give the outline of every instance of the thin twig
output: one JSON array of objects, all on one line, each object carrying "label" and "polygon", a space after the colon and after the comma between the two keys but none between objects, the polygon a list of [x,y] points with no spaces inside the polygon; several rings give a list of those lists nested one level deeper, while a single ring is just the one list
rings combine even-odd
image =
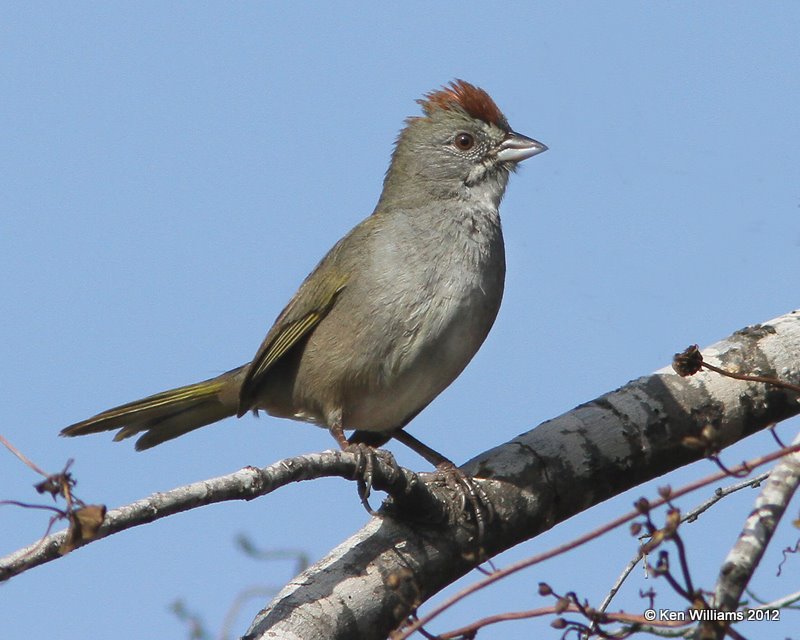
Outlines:
[{"label": "thin twig", "polygon": [[[698,517],[728,495],[749,487],[754,488],[760,485],[769,475],[768,470],[753,478],[724,487],[717,488],[712,496],[684,515],[681,519],[681,523],[690,523],[696,521]],[[644,556],[640,548],[634,557],[628,562],[602,602],[598,610],[604,612],[611,603],[623,584]]]},{"label": "thin twig", "polygon": [[642,559],[645,556],[640,547],[635,557],[627,564],[618,578],[605,597],[598,610],[604,613],[629,575]]},{"label": "thin twig", "polygon": [[[449,640],[464,637],[468,637],[484,627],[504,621],[527,619],[568,612],[579,613],[584,613],[579,605],[572,603],[563,608],[552,606],[528,610],[509,612],[492,615],[473,622],[468,625],[434,636],[443,640]],[[685,627],[692,623],[688,621],[648,621],[644,616],[618,612],[604,614],[608,621],[613,622],[638,625],[646,625],[656,628],[678,628]]]},{"label": "thin twig", "polygon": [[769,602],[764,602],[757,598],[751,591],[747,590],[748,595],[759,602],[759,606],[749,607],[754,610],[767,610],[788,608],[795,603],[800,601],[800,591],[787,595]]},{"label": "thin twig", "polygon": [[724,376],[739,380],[762,383],[787,389],[800,393],[800,386],[772,377],[757,375],[742,374],[726,370],[703,361],[701,366]]},{"label": "thin twig", "polygon": [[13,454],[27,466],[37,473],[45,477],[50,477],[47,473],[40,468],[15,447],[3,436],[0,433],[0,443],[2,444]]},{"label": "thin twig", "polygon": [[[330,450],[325,452],[288,458],[263,468],[248,467],[228,475],[194,483],[168,491],[154,494],[149,497],[107,512],[102,525],[92,541],[100,539],[121,531],[204,505],[233,500],[250,500],[267,494],[289,483],[323,477],[340,477],[351,480],[358,463],[354,454],[337,450]],[[387,464],[380,460],[374,466],[373,486],[377,489],[387,491],[393,496],[395,505],[425,509],[425,516],[432,519],[449,517],[449,506],[439,487],[422,481],[420,475]],[[67,536],[67,531],[59,531],[34,544],[0,558],[0,582],[31,568],[59,558],[63,553],[62,546]]]},{"label": "thin twig", "polygon": [[726,487],[721,487],[716,489],[714,495],[684,515],[681,522],[694,522],[699,516],[726,496],[746,488],[756,488],[768,477],[770,472],[766,471],[752,478],[732,484]]}]

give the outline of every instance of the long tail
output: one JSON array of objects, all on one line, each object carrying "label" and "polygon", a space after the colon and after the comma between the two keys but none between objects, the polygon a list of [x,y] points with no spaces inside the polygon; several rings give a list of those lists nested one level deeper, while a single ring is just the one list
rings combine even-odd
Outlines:
[{"label": "long tail", "polygon": [[91,418],[74,424],[60,431],[62,436],[76,436],[120,429],[114,438],[115,442],[145,431],[135,444],[136,450],[143,450],[238,413],[238,392],[243,366],[211,379],[163,392],[107,410]]}]

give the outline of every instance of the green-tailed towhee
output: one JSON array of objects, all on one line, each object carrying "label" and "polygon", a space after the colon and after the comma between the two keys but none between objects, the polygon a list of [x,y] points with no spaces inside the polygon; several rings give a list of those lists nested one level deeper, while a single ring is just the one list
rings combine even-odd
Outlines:
[{"label": "green-tailed towhee", "polygon": [[514,132],[487,92],[459,79],[419,100],[425,115],[410,118],[400,133],[375,211],[340,240],[309,275],[276,320],[251,362],[212,379],[164,392],[106,411],[62,430],[62,435],[75,436],[120,428],[115,441],[141,433],[135,448],[145,449],[227,417],[262,410],[276,416],[311,422],[329,429],[342,448],[347,445],[342,429],[355,429],[382,442],[396,434],[457,377],[479,349],[494,322],[502,298],[505,270],[504,246],[498,210],[511,171],[521,161],[547,149],[543,144]]}]

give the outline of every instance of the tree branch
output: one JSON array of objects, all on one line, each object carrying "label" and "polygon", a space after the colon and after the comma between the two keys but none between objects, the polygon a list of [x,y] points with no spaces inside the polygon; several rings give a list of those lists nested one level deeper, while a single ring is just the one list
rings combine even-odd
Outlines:
[{"label": "tree branch", "polygon": [[[461,468],[469,474],[488,479],[482,483],[496,510],[494,521],[487,523],[483,548],[479,551],[471,526],[463,523],[447,527],[424,526],[399,519],[375,519],[286,586],[256,618],[245,638],[317,639],[328,638],[384,638],[428,598],[479,564],[486,555],[493,556],[614,495],[703,457],[704,451],[686,446],[687,438],[696,440],[712,428],[715,447],[722,448],[799,412],[800,405],[794,392],[751,381],[739,381],[703,371],[690,378],[681,378],[670,369],[663,369],[585,404],[471,460]],[[705,350],[704,357],[725,368],[778,377],[793,384],[800,384],[800,314],[793,312],[769,322],[746,328]]]},{"label": "tree branch", "polygon": [[[373,460],[374,487],[393,495],[383,517],[373,518],[364,528],[290,583],[254,621],[247,638],[384,638],[427,599],[489,557],[554,526],[561,521],[631,487],[701,458],[707,452],[686,445],[712,436],[714,449],[722,448],[800,411],[796,393],[759,382],[734,380],[706,371],[685,379],[666,368],[576,408],[473,459],[461,469],[479,478],[496,512],[481,541],[476,540],[474,523],[453,517],[452,497],[443,482],[420,482],[420,476],[393,466],[379,456]],[[334,475],[352,479],[363,469],[359,456],[338,450],[283,460],[263,469],[247,468],[233,474],[154,495],[108,513],[95,539],[195,507],[231,499],[254,499],[290,482]],[[767,323],[745,329],[706,350],[704,356],[728,370],[743,370],[800,384],[800,314],[791,313]],[[56,558],[66,533],[60,532],[0,560],[0,580]]]},{"label": "tree branch", "polygon": [[[335,476],[352,480],[362,472],[363,461],[355,454],[338,450],[288,458],[263,468],[247,467],[234,473],[154,494],[146,498],[107,512],[102,525],[94,537],[81,546],[127,529],[144,524],[197,507],[230,500],[250,500],[270,493],[283,486],[292,482]],[[423,477],[433,474],[416,474],[386,461],[383,456],[375,456],[372,461],[373,488],[391,493],[401,509],[417,511],[427,519],[446,521],[453,518],[453,506],[445,488],[436,483],[422,481]],[[61,548],[68,534],[65,530],[45,537],[41,540],[0,559],[0,580],[5,580],[34,567],[61,557]]]},{"label": "tree branch", "polygon": [[[773,469],[755,502],[755,507],[746,520],[738,539],[731,549],[722,565],[715,591],[714,605],[722,611],[734,611],[738,608],[740,599],[777,527],[777,526],[800,482],[800,454],[795,453],[783,457]],[[701,628],[706,630],[707,636],[700,632],[700,637],[724,638],[727,624],[701,623]],[[794,445],[800,444],[800,434],[793,441]]]},{"label": "tree branch", "polygon": [[[695,522],[698,518],[702,514],[725,497],[742,489],[758,487],[769,475],[768,471],[756,476],[733,484],[726,487],[719,487],[715,490],[714,495],[681,517],[681,523]],[[627,564],[599,607],[598,611],[605,612],[622,585],[634,569],[644,557],[644,551],[640,547],[636,554]]]}]

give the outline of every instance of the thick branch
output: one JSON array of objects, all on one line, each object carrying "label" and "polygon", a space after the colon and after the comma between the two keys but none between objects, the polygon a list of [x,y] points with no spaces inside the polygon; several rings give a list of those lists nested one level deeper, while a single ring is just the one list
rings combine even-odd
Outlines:
[{"label": "thick branch", "polygon": [[[800,454],[795,453],[786,456],[774,467],[755,502],[755,507],[746,520],[738,539],[731,549],[722,566],[715,591],[715,606],[722,611],[736,611],[742,595],[761,559],[786,509],[800,482]],[[707,634],[700,637],[710,637],[723,638],[725,634],[725,625],[704,623]],[[800,435],[794,439],[793,444],[800,444]]]},{"label": "thick branch", "polygon": [[[701,458],[704,451],[684,446],[685,437],[698,438],[710,424],[714,429],[716,446],[725,447],[769,425],[797,414],[800,407],[795,393],[760,383],[736,381],[707,371],[685,379],[666,368],[583,405],[471,460],[462,469],[486,480],[483,484],[495,507],[496,517],[487,527],[483,544],[486,555],[493,555],[536,535],[578,512],[641,483]],[[465,525],[448,527],[423,526],[398,519],[373,519],[368,525],[290,583],[254,621],[246,638],[314,639],[319,638],[384,638],[423,602],[481,562],[471,528]],[[778,377],[794,384],[800,383],[800,314],[791,313],[767,323],[747,328],[703,351],[705,359],[725,368]]]}]

